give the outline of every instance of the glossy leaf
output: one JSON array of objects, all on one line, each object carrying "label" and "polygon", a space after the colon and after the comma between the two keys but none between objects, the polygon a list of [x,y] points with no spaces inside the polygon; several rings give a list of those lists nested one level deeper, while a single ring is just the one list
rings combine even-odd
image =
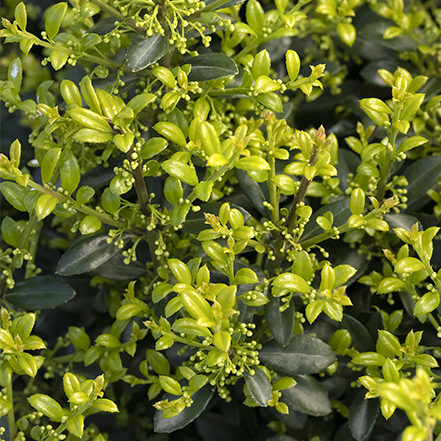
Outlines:
[{"label": "glossy leaf", "polygon": [[14,12],[14,16],[17,21],[19,28],[24,31],[26,30],[27,20],[27,15],[26,8],[23,2],[20,2],[16,7]]},{"label": "glossy leaf", "polygon": [[1,234],[2,238],[7,244],[12,246],[18,248],[21,236],[17,223],[13,219],[7,216],[1,221]]},{"label": "glossy leaf", "polygon": [[160,375],[159,378],[160,383],[163,390],[170,394],[178,396],[182,394],[182,390],[178,382],[172,378],[164,375]]},{"label": "glossy leaf", "polygon": [[[197,212],[190,212],[188,216],[186,221],[183,226],[183,231],[190,233],[197,234],[206,229],[207,227],[206,221],[205,214],[213,214],[217,216],[219,215],[219,211],[222,205],[221,203],[207,203],[205,204],[201,204],[201,210]],[[243,208],[239,206],[234,204],[230,204],[230,208],[234,208],[238,210],[242,215],[245,221],[250,218],[250,213]]]},{"label": "glossy leaf", "polygon": [[270,218],[270,212],[263,204],[267,199],[260,185],[252,179],[251,179],[246,171],[236,169],[236,177],[238,178],[240,186],[243,191],[247,197],[254,206],[259,212],[259,213],[268,218]]},{"label": "glossy leaf", "polygon": [[53,40],[56,35],[58,34],[60,27],[68,8],[68,3],[57,3],[50,8],[46,16],[45,24],[45,28],[47,36],[49,40]]},{"label": "glossy leaf", "polygon": [[302,235],[301,242],[303,242],[322,233],[323,231],[320,226],[316,222],[317,216],[322,216],[329,211],[333,214],[334,222],[333,226],[337,228],[345,224],[348,220],[351,214],[349,207],[350,201],[348,197],[340,197],[340,198],[326,205],[321,207],[319,210],[315,211],[305,228],[304,234]]},{"label": "glossy leaf", "polygon": [[157,155],[161,152],[167,147],[168,143],[164,138],[156,137],[152,138],[150,138],[142,147],[141,151],[141,155],[142,159],[149,159]]},{"label": "glossy leaf", "polygon": [[335,361],[335,355],[329,346],[321,340],[306,334],[295,334],[286,346],[281,345],[275,341],[271,341],[265,344],[260,352],[259,357],[262,362],[268,364],[278,371],[289,375],[300,374],[308,374],[315,373],[325,369]]},{"label": "glossy leaf", "polygon": [[108,234],[98,234],[81,238],[72,244],[59,261],[57,267],[57,273],[62,275],[69,276],[76,274],[80,274],[95,270],[122,251],[113,243],[107,243]]},{"label": "glossy leaf", "polygon": [[293,333],[295,318],[294,302],[291,302],[290,307],[283,311],[280,311],[280,307],[284,305],[280,297],[274,297],[269,294],[270,302],[265,309],[265,316],[272,335],[279,344],[283,346],[287,344]]},{"label": "glossy leaf", "polygon": [[87,186],[83,186],[77,191],[76,198],[76,204],[80,205],[84,205],[86,203],[92,198],[96,191],[92,188]]},{"label": "glossy leaf", "polygon": [[188,76],[189,81],[209,81],[224,78],[231,76],[237,75],[239,72],[237,65],[230,57],[222,53],[207,53],[209,54],[204,54],[194,57],[189,60],[189,64],[191,65],[191,70]]},{"label": "glossy leaf", "polygon": [[356,30],[354,26],[350,23],[338,23],[336,26],[337,31],[342,41],[347,45],[351,47],[353,46],[356,36]]},{"label": "glossy leaf", "polygon": [[295,81],[297,78],[300,70],[301,64],[301,62],[299,56],[296,51],[290,50],[289,49],[286,53],[286,66],[287,72],[291,81]]},{"label": "glossy leaf", "polygon": [[263,407],[267,407],[267,403],[272,397],[272,389],[271,382],[267,375],[263,370],[258,367],[255,367],[253,376],[248,369],[244,373],[245,381],[248,391],[253,399],[259,406]]},{"label": "glossy leaf", "polygon": [[[14,182],[8,181],[4,181],[0,183],[0,191],[8,202],[10,204],[19,211],[27,211],[27,208],[24,202],[25,197],[28,193],[22,186]],[[38,195],[38,192],[34,191],[33,194]]]},{"label": "glossy leaf", "polygon": [[283,111],[283,104],[281,99],[278,95],[273,92],[267,92],[265,93],[259,94],[256,98],[257,101],[264,106],[269,109],[277,113],[282,113]]},{"label": "glossy leaf", "polygon": [[161,164],[162,168],[171,176],[175,177],[183,182],[193,186],[197,185],[199,181],[196,173],[194,169],[188,165],[185,164],[175,159],[171,159],[166,161]]},{"label": "glossy leaf", "polygon": [[165,37],[161,35],[157,35],[144,39],[143,39],[134,43],[127,48],[126,55],[127,66],[134,72],[139,71],[155,63],[165,55],[167,51],[167,41]]},{"label": "glossy leaf", "polygon": [[185,147],[186,143],[186,138],[182,131],[177,125],[170,122],[159,122],[153,126],[154,130],[158,132],[158,133],[176,144],[181,147]]},{"label": "glossy leaf", "polygon": [[437,181],[441,175],[441,156],[433,156],[421,158],[412,163],[403,173],[409,184],[407,187],[407,195],[408,200],[407,205],[407,211],[414,212],[423,207],[431,199],[425,194]]},{"label": "glossy leaf", "polygon": [[[213,9],[216,10],[221,9],[228,8],[244,3],[246,0],[226,0],[223,4],[216,7]],[[211,10],[211,4],[215,2],[217,0],[208,0],[204,2],[206,6],[204,7],[208,10]]]},{"label": "glossy leaf", "polygon": [[389,293],[395,291],[401,291],[401,290],[405,285],[405,283],[400,279],[393,277],[387,277],[389,278],[384,278],[380,283],[377,288],[377,293],[380,294],[384,294]]},{"label": "glossy leaf", "polygon": [[41,175],[43,184],[46,184],[50,180],[52,176],[59,159],[61,152],[61,148],[53,148],[48,151],[45,155],[43,161],[41,165]]},{"label": "glossy leaf", "polygon": [[344,313],[341,325],[350,332],[352,339],[352,345],[359,351],[369,351],[374,350],[375,344],[369,332],[363,324],[353,317]]},{"label": "glossy leaf", "polygon": [[[22,82],[22,67],[20,58],[15,58],[10,64],[8,68],[8,80],[11,81],[14,88],[17,92],[20,90]],[[24,7],[23,3],[20,4]]]},{"label": "glossy leaf", "polygon": [[[170,433],[183,428],[196,419],[204,410],[213,397],[214,389],[208,384],[193,394],[192,396],[193,404],[189,407],[185,407],[184,410],[174,417],[167,419],[162,419],[162,411],[156,410],[153,421],[154,425],[154,431],[157,433]],[[166,393],[162,399],[171,399],[176,398]]]},{"label": "glossy leaf", "polygon": [[440,302],[440,294],[437,292],[429,292],[425,294],[416,302],[414,310],[414,314],[417,315],[423,314],[427,314],[431,312],[437,308]]},{"label": "glossy leaf", "polygon": [[300,412],[307,415],[317,416],[325,416],[332,412],[330,403],[327,392],[324,388],[314,377],[307,375],[292,375],[297,384],[292,388],[282,391],[282,401],[286,402],[290,409]]},{"label": "glossy leaf", "polygon": [[167,263],[175,278],[180,283],[191,285],[192,283],[192,277],[189,269],[186,264],[178,259],[174,258],[168,260]]},{"label": "glossy leaf", "polygon": [[113,192],[110,188],[106,188],[103,193],[101,197],[102,208],[106,211],[111,214],[114,214],[119,208],[121,204],[121,201],[119,195]]},{"label": "glossy leaf", "polygon": [[411,257],[406,257],[404,258],[399,260],[395,265],[395,272],[400,273],[410,273],[415,272],[421,270],[424,266],[424,264],[419,260],[415,258]]},{"label": "glossy leaf", "polygon": [[73,193],[77,188],[81,179],[81,175],[80,168],[78,161],[76,157],[72,155],[70,155],[67,160],[64,161],[60,169],[60,178],[63,189],[67,191],[69,195]]},{"label": "glossy leaf", "polygon": [[43,219],[47,217],[53,210],[58,202],[57,198],[49,194],[42,194],[38,199],[36,204],[35,209],[36,214],[39,219]]},{"label": "glossy leaf", "polygon": [[87,128],[82,128],[73,135],[75,139],[80,142],[100,143],[104,143],[109,141],[113,137],[113,133],[109,132],[105,132],[98,130]]},{"label": "glossy leaf", "polygon": [[74,436],[80,438],[83,436],[84,426],[84,419],[83,415],[79,414],[76,414],[68,419],[66,422],[66,427],[69,432]]},{"label": "glossy leaf", "polygon": [[405,152],[424,144],[428,142],[429,141],[425,138],[421,136],[411,136],[413,137],[406,138],[399,146],[397,150],[397,153]]},{"label": "glossy leaf", "polygon": [[379,411],[379,404],[378,399],[365,399],[365,390],[357,390],[354,399],[349,407],[349,427],[353,437],[358,441],[364,441],[369,436],[378,417]]},{"label": "glossy leaf", "polygon": [[75,291],[68,285],[59,280],[49,276],[38,276],[30,278],[18,283],[5,294],[5,299],[16,307],[29,311],[54,308],[67,302],[75,296]]},{"label": "glossy leaf", "polygon": [[101,229],[102,225],[101,221],[96,217],[91,215],[89,215],[84,217],[81,221],[80,225],[79,230],[81,234],[86,235],[96,233],[97,231]]},{"label": "glossy leaf", "polygon": [[399,214],[392,213],[388,213],[383,216],[383,218],[388,224],[391,229],[399,228],[403,228],[410,232],[412,225],[419,222],[418,218],[414,216],[406,214],[399,213]]},{"label": "glossy leaf", "polygon": [[306,294],[310,292],[310,287],[306,281],[300,276],[296,274],[288,273],[283,273],[276,277],[274,281],[274,286],[279,289],[291,291],[296,292],[304,293]]},{"label": "glossy leaf", "polygon": [[269,76],[270,73],[271,61],[268,51],[264,49],[257,54],[254,58],[251,70],[254,79],[257,79],[260,75]]},{"label": "glossy leaf", "polygon": [[42,394],[34,394],[28,398],[30,405],[38,411],[41,412],[52,420],[57,422],[61,421],[61,420],[64,415],[63,409],[58,402],[49,396]]}]

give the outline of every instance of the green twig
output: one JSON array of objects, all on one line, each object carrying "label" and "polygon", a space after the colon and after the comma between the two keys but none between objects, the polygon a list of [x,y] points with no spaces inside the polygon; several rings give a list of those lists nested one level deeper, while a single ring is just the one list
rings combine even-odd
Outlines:
[{"label": "green twig", "polygon": [[[229,163],[222,166],[213,173],[211,175],[206,181],[206,182],[211,181],[216,181],[224,175],[227,171],[231,169],[236,161],[235,157],[234,160],[230,161]],[[195,200],[197,196],[195,192],[194,189],[186,199],[191,203]]]},{"label": "green twig", "polygon": [[[313,246],[328,239],[345,233],[351,229],[347,222],[336,229],[332,229],[328,231],[324,231],[324,232],[312,238],[305,241],[299,243],[305,251]],[[368,214],[363,218],[367,221],[378,218],[379,214],[385,212],[383,208],[379,207]]]},{"label": "green twig", "polygon": [[[126,228],[127,226],[125,222],[119,221],[114,219],[110,216],[106,214],[85,206],[79,206],[74,209],[85,214],[94,216],[100,220],[103,223],[119,228]],[[72,199],[60,194],[55,191],[40,185],[29,179],[28,185],[33,188],[44,194],[48,194],[58,199],[59,202],[63,203],[69,201],[74,201]]]},{"label": "green twig", "polygon": [[[386,148],[385,158],[384,162],[380,165],[380,180],[377,187],[377,198],[380,203],[382,203],[384,199],[386,191],[386,187],[388,180],[391,167],[394,161],[395,147],[396,138],[398,134],[397,129],[389,128],[388,144]],[[391,127],[393,127],[394,122],[399,120],[399,115],[401,110],[398,104],[396,104],[392,121]]]},{"label": "green twig", "polygon": [[[38,225],[38,219],[34,211],[30,214],[29,219],[23,232],[20,238],[17,248],[20,249],[27,249],[32,257],[28,262],[26,269],[25,278],[31,277],[33,270],[30,264],[35,261],[35,256],[38,239],[38,234],[41,228],[41,225]],[[6,290],[6,276],[3,276],[0,285],[0,298]],[[16,268],[13,262],[9,266],[12,275]],[[36,230],[37,237],[31,240],[31,235],[34,230]]]},{"label": "green twig", "polygon": [[15,420],[14,405],[13,400],[13,396],[12,379],[11,379],[7,386],[7,399],[11,402],[12,406],[10,412],[9,410],[8,414],[9,436],[11,441],[15,438],[17,430]]},{"label": "green twig", "polygon": [[28,249],[31,259],[27,262],[25,275],[25,279],[32,277],[34,273],[35,265],[35,259],[40,232],[42,227],[42,222],[36,217],[35,210],[31,213],[25,232],[22,237],[26,234],[26,230],[30,229],[28,244]]},{"label": "green twig", "polygon": [[141,35],[145,37],[146,33],[146,29],[142,27],[137,26],[136,22],[132,18],[125,16],[112,6],[101,0],[91,0],[95,5],[99,7],[103,10],[116,18],[121,21],[125,23],[130,27],[136,32]]},{"label": "green twig", "polygon": [[268,139],[269,145],[267,158],[270,168],[268,172],[268,177],[267,181],[268,185],[270,198],[270,202],[272,207],[272,221],[276,226],[279,221],[279,196],[276,184],[274,183],[274,179],[276,175],[276,167],[275,158],[273,154],[274,148],[274,140],[272,127],[270,122],[267,126]]},{"label": "green twig", "polygon": [[216,9],[221,9],[221,7],[229,2],[229,0],[215,0],[214,2],[207,6],[197,11],[193,14],[187,17],[186,20],[189,21],[193,21],[199,18],[203,12],[204,13],[209,12]]},{"label": "green twig", "polygon": [[[312,181],[305,178],[307,177],[303,176],[301,182],[299,190],[294,198],[293,202],[290,209],[286,223],[289,232],[291,232],[295,225],[296,219],[296,210],[298,206],[304,199],[306,195],[306,192],[311,182]],[[314,167],[318,160],[318,148],[314,148],[310,159],[309,164]]]},{"label": "green twig", "polygon": [[109,68],[113,68],[117,69],[122,68],[120,64],[112,60],[105,58],[99,57],[82,52],[54,43],[47,42],[37,38],[33,34],[25,33],[31,36],[35,44],[45,47],[49,49],[56,50],[60,52],[66,52],[74,55],[79,58],[89,61],[96,64],[103,65]]},{"label": "green twig", "polygon": [[[134,169],[132,169],[132,175],[135,180],[134,185],[139,201],[141,211],[147,218],[150,214],[148,207],[150,201],[144,178],[142,172],[142,163],[143,162],[139,161],[137,167]],[[133,151],[133,147],[128,151],[127,156],[129,163],[131,163],[132,159],[131,155]]]}]

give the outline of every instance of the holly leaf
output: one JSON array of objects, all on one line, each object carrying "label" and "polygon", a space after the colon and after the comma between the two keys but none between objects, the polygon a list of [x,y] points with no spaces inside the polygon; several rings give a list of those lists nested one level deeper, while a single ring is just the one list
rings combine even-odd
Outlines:
[{"label": "holly leaf", "polygon": [[353,437],[358,441],[362,441],[366,440],[371,432],[379,414],[379,399],[365,399],[365,390],[357,390],[354,399],[349,407],[349,427]]},{"label": "holly leaf", "polygon": [[273,336],[278,343],[282,345],[286,345],[293,334],[295,315],[294,303],[292,301],[289,308],[282,312],[280,311],[280,307],[284,305],[280,297],[273,297],[269,292],[268,296],[270,303],[265,308],[265,318]]},{"label": "holly leaf", "polygon": [[272,366],[276,370],[289,375],[300,374],[309,374],[316,373],[325,369],[335,361],[335,356],[330,346],[319,339],[306,334],[296,334],[290,339],[289,343],[285,346],[280,345],[277,341],[273,340],[265,344],[259,354],[259,358],[262,363]]},{"label": "holly leaf", "polygon": [[113,243],[108,244],[107,239],[110,237],[106,234],[99,233],[99,234],[83,237],[76,241],[71,246],[61,258],[58,263],[56,271],[59,275],[69,276],[89,272],[98,268],[123,251]]},{"label": "holly leaf", "polygon": [[168,46],[167,45],[167,40],[161,35],[157,35],[144,39],[143,39],[134,43],[127,48],[126,55],[127,66],[134,72],[139,71],[155,63],[159,60],[166,54]]},{"label": "holly leaf", "polygon": [[18,283],[10,290],[5,295],[5,300],[17,307],[29,311],[54,308],[71,300],[75,295],[75,291],[68,285],[59,280],[49,276],[36,276]]},{"label": "holly leaf", "polygon": [[259,406],[263,407],[267,407],[267,401],[272,398],[272,390],[271,381],[263,370],[257,367],[254,370],[254,375],[251,375],[248,369],[244,372],[244,376],[247,388],[252,398]]},{"label": "holly leaf", "polygon": [[315,417],[328,415],[332,411],[327,391],[323,387],[314,377],[307,375],[294,375],[293,378],[297,383],[294,387],[282,391],[282,401],[286,403],[290,409],[309,415],[315,416]]},{"label": "holly leaf", "polygon": [[[208,384],[200,389],[192,395],[193,404],[189,407],[185,407],[178,415],[168,419],[162,419],[162,411],[156,410],[154,417],[154,431],[157,433],[170,433],[183,428],[193,421],[203,412],[210,401],[214,393],[214,389]],[[165,400],[172,400],[176,398],[175,396],[169,394],[165,394],[162,399]]]},{"label": "holly leaf", "polygon": [[210,53],[208,54],[203,54],[190,59],[187,64],[191,64],[191,71],[188,77],[189,81],[209,81],[224,78],[231,76],[237,75],[239,72],[237,65],[231,58],[224,54],[220,53]]}]

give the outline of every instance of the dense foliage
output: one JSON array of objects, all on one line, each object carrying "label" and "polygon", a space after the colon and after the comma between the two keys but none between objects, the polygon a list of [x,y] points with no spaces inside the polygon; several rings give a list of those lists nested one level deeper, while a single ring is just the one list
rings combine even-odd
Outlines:
[{"label": "dense foliage", "polygon": [[439,229],[441,214],[441,6],[435,0],[274,0],[71,0],[59,3],[6,0],[2,8],[2,80],[0,84],[3,129],[0,162],[2,221],[0,340],[0,436],[6,440],[150,440],[387,441],[441,441],[440,360],[441,356],[441,250]]}]

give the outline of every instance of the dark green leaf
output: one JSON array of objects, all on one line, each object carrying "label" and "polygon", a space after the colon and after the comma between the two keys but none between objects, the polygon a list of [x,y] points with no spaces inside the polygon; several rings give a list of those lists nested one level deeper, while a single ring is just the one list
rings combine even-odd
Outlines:
[{"label": "dark green leaf", "polygon": [[[205,30],[203,32],[204,35],[210,35],[221,30],[222,30],[223,24],[222,20],[226,20],[229,19],[233,21],[232,17],[224,13],[217,12],[219,17],[220,18],[216,17],[210,21],[210,26],[205,26]],[[189,29],[188,26],[185,32],[186,39],[191,38],[200,38],[201,34],[199,29],[193,29],[195,28]],[[203,15],[202,9],[197,12],[202,12]],[[215,26],[213,29],[211,25]],[[214,9],[219,9],[218,7]],[[240,1],[246,1],[242,0]]]},{"label": "dark green leaf", "polygon": [[308,375],[294,375],[293,377],[297,383],[294,387],[282,391],[282,401],[286,403],[289,407],[289,408],[300,412],[304,414],[315,416],[317,417],[327,415],[332,412],[332,411],[327,391],[323,387],[316,379]]},{"label": "dark green leaf", "polygon": [[[383,59],[378,61],[376,60],[369,62],[366,66],[361,69],[360,74],[368,83],[378,86],[383,87],[387,87],[384,81],[378,73],[378,69],[385,69],[393,72],[398,68],[397,60],[387,60]],[[368,43],[372,44],[373,42]]]},{"label": "dark green leaf", "polygon": [[221,53],[210,53],[208,54],[204,54],[191,58],[188,62],[191,66],[191,71],[187,78],[191,81],[209,81],[239,74],[238,68],[235,62],[229,57]]},{"label": "dark green leaf", "polygon": [[291,375],[298,374],[307,374],[316,373],[327,368],[331,364],[335,361],[335,355],[329,346],[321,340],[306,334],[296,334],[291,339],[287,345],[283,346],[274,340],[269,342],[264,345],[259,355],[261,362],[271,366],[278,371]]},{"label": "dark green leaf", "polygon": [[128,266],[124,262],[125,257],[120,253],[119,253],[104,264],[94,270],[92,274],[101,277],[113,280],[136,280],[145,275],[146,271],[145,265],[144,265],[138,261],[132,261]]},{"label": "dark green leaf", "polygon": [[245,194],[259,212],[259,213],[269,219],[271,216],[268,208],[263,205],[263,202],[267,200],[261,187],[258,183],[251,179],[246,171],[236,169],[235,172],[237,178],[239,182],[240,186]]},{"label": "dark green leaf", "polygon": [[54,308],[71,300],[75,296],[75,291],[69,286],[57,279],[47,276],[38,276],[24,280],[16,284],[13,289],[9,290],[5,295],[5,299],[14,306],[26,310],[37,310]]},{"label": "dark green leaf", "polygon": [[365,399],[365,390],[356,390],[356,394],[354,399],[349,407],[349,427],[352,434],[357,441],[364,441],[370,434],[379,414],[379,403],[378,399]]},{"label": "dark green leaf", "polygon": [[384,214],[383,219],[388,223],[391,230],[395,228],[403,228],[407,230],[407,231],[411,231],[411,227],[416,223],[418,224],[421,231],[421,225],[419,221],[416,217],[410,215],[404,214]]},{"label": "dark green leaf", "polygon": [[279,297],[273,297],[269,292],[268,296],[270,303],[265,306],[265,316],[269,327],[273,336],[278,343],[285,346],[288,342],[293,333],[295,314],[294,304],[292,301],[289,308],[283,312],[280,311],[280,307],[284,304]]},{"label": "dark green leaf", "polygon": [[[247,0],[226,0],[224,4],[223,2],[220,6],[216,6],[215,5],[214,10],[229,8],[234,6],[245,2]],[[203,3],[205,3],[205,7],[200,11],[203,12],[206,10],[208,11],[213,9],[214,8],[210,7],[216,0],[208,0]]]},{"label": "dark green leaf", "polygon": [[426,194],[426,193],[437,181],[441,174],[441,156],[435,156],[431,155],[420,159],[411,164],[404,174],[408,182],[407,191],[407,199],[408,197],[407,208],[407,212],[416,211],[421,208],[431,200]]},{"label": "dark green leaf", "polygon": [[357,169],[361,162],[360,157],[350,150],[342,149],[338,150],[338,164],[334,167],[336,167],[338,173],[337,175],[340,181],[339,186],[342,191],[345,191],[348,187],[348,178],[350,173],[354,173]]},{"label": "dark green leaf", "polygon": [[374,351],[375,349],[375,344],[369,332],[364,325],[350,315],[344,314],[341,324],[342,328],[346,329],[350,332],[352,339],[352,346],[359,351],[363,352]]},{"label": "dark green leaf", "polygon": [[[204,410],[210,401],[214,393],[212,386],[208,384],[192,395],[193,403],[190,407],[186,407],[181,413],[174,417],[169,419],[162,419],[162,411],[156,410],[154,417],[154,431],[158,433],[170,433],[176,430],[181,429],[196,419]],[[166,393],[162,398],[171,400],[177,398]]]},{"label": "dark green leaf", "polygon": [[317,224],[316,220],[318,216],[322,216],[329,211],[333,214],[334,218],[334,222],[333,226],[337,228],[345,224],[351,215],[349,207],[349,198],[345,196],[341,196],[334,201],[320,208],[319,210],[315,211],[307,225],[306,225],[304,233],[301,238],[301,242],[305,241],[314,237],[322,233],[323,231],[321,227]]},{"label": "dark green leaf", "polygon": [[[219,210],[223,203],[207,203],[205,204],[201,204],[201,209],[196,213],[191,211],[188,215],[184,224],[183,225],[182,230],[188,233],[197,234],[202,231],[209,228],[205,218],[204,213],[208,213],[213,214],[217,216],[219,214]],[[241,212],[244,218],[245,223],[250,217],[250,213],[243,208],[239,206],[234,204],[230,204],[230,208],[235,208]]]},{"label": "dark green leaf", "polygon": [[100,35],[104,35],[111,32],[112,31],[116,28],[116,24],[120,24],[119,23],[114,17],[110,17],[99,20],[93,27],[92,27],[87,30],[87,33],[92,33]]},{"label": "dark green leaf", "polygon": [[58,263],[56,273],[67,276],[89,272],[96,269],[114,257],[122,251],[113,243],[107,243],[108,235],[100,233],[96,235],[83,237],[71,245],[71,246],[61,258]]},{"label": "dark green leaf", "polygon": [[358,253],[356,249],[350,247],[345,243],[341,243],[341,241],[331,241],[327,247],[327,251],[329,252],[332,257],[333,266],[334,268],[339,265],[343,265],[347,264],[351,266],[358,271],[349,279],[342,284],[348,287],[360,278],[366,271],[368,267],[369,262],[366,258],[366,255]]},{"label": "dark green leaf", "polygon": [[161,35],[156,35],[151,37],[134,43],[126,49],[126,59],[128,67],[134,72],[139,71],[155,63],[165,55],[167,51],[167,40]]},{"label": "dark green leaf", "polygon": [[244,373],[245,380],[247,388],[252,398],[259,406],[264,407],[268,407],[266,402],[272,398],[272,388],[270,380],[264,371],[257,367],[253,370],[256,372],[252,376],[247,369]]},{"label": "dark green leaf", "polygon": [[269,438],[267,438],[266,441],[296,441],[298,440],[290,436],[286,435],[279,435]]}]

